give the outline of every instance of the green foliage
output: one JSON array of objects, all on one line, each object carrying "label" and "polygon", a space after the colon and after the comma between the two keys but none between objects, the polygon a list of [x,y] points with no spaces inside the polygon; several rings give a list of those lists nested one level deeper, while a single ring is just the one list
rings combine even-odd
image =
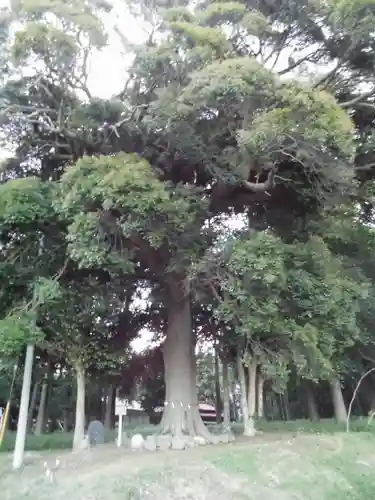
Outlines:
[{"label": "green foliage", "polygon": [[[145,241],[154,249],[158,249],[168,241],[172,243],[178,236],[194,226],[196,219],[205,214],[205,203],[197,199],[192,191],[183,187],[172,188],[159,180],[152,171],[148,162],[136,155],[119,154],[115,156],[104,156],[97,158],[86,157],[81,160],[64,175],[61,181],[61,202],[57,201],[62,214],[74,220],[69,229],[69,238],[72,255],[81,261],[82,265],[93,265],[103,262],[108,252],[108,242],[105,247],[106,237],[113,237],[115,249],[117,242],[123,257],[131,255],[132,249]],[[130,253],[123,253],[129,247]]]},{"label": "green foliage", "polygon": [[14,313],[5,318],[0,320],[0,355],[16,357],[28,343],[36,344],[42,342],[44,335],[42,331],[35,323],[35,314],[32,312],[27,312],[23,311],[19,313]]},{"label": "green foliage", "polygon": [[40,276],[33,287],[33,292],[35,295],[35,300],[36,304],[41,305],[46,305],[50,306],[52,302],[57,300],[61,298],[61,288],[59,283],[56,279],[52,279],[41,277]]},{"label": "green foliage", "polygon": [[[105,12],[111,10],[110,4],[105,1],[90,1],[70,0],[66,2],[59,0],[12,0],[11,4],[12,10],[20,16],[24,16],[27,19],[37,19],[39,28],[43,32],[45,28],[44,25],[46,17],[53,15],[61,25],[58,29],[62,31],[58,37],[62,36],[64,31],[68,31],[74,29],[83,31],[89,38],[91,44],[95,46],[100,47],[104,45],[106,41],[103,31],[103,26],[100,17],[100,11]],[[58,42],[58,39],[53,40]]]},{"label": "green foliage", "polygon": [[218,54],[224,53],[229,47],[227,43],[225,35],[219,29],[206,27],[201,27],[188,22],[176,21],[168,23],[170,27],[178,36],[182,36],[186,38],[188,42],[194,45],[207,45],[216,50]]},{"label": "green foliage", "polygon": [[276,89],[274,76],[258,62],[254,59],[248,58],[237,58],[220,61],[216,61],[195,72],[191,76],[191,82],[181,93],[180,101],[190,105],[192,112],[201,112],[211,107],[225,111],[239,110],[245,106],[252,112],[268,104]]},{"label": "green foliage", "polygon": [[252,233],[232,242],[229,259],[217,263],[218,281],[223,299],[216,305],[216,314],[229,325],[232,325],[234,338],[228,338],[229,342],[240,345],[249,345],[251,350],[258,358],[263,370],[269,378],[281,377],[290,362],[305,377],[328,378],[332,370],[338,371],[345,352],[358,340],[360,333],[358,322],[361,301],[367,297],[369,292],[369,282],[357,279],[348,273],[341,259],[333,254],[321,238],[314,236],[304,243],[285,244],[271,233]]},{"label": "green foliage", "polygon": [[23,178],[11,180],[0,185],[0,224],[12,225],[13,224],[29,224],[35,222],[42,222],[51,217],[53,189],[51,184],[43,183],[38,178]]},{"label": "green foliage", "polygon": [[198,14],[198,18],[201,22],[206,23],[209,25],[216,26],[222,23],[230,22],[231,23],[237,23],[242,20],[247,10],[246,6],[243,4],[235,2],[223,2],[218,3],[214,2],[209,5],[205,11]]},{"label": "green foliage", "polygon": [[53,63],[59,67],[59,70],[63,69],[68,70],[72,64],[77,52],[77,48],[74,37],[56,28],[51,24],[42,24],[38,22],[31,22],[26,24],[24,28],[16,33],[15,40],[12,48],[12,52],[14,60],[17,65],[24,64],[31,56],[38,57],[44,61],[46,65]]}]

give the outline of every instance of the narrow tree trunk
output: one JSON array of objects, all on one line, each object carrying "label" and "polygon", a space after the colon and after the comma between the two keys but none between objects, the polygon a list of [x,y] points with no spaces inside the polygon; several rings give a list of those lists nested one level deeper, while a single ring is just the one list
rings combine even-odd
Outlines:
[{"label": "narrow tree trunk", "polygon": [[214,364],[215,378],[215,392],[216,414],[216,421],[219,425],[221,422],[221,414],[222,408],[221,399],[220,380],[219,361],[218,348],[216,345],[215,350]]},{"label": "narrow tree trunk", "polygon": [[281,395],[282,402],[285,418],[286,421],[289,421],[291,418],[291,414],[290,410],[289,399],[288,390],[284,390],[286,391]]},{"label": "narrow tree trunk", "polygon": [[29,434],[32,430],[34,414],[35,410],[38,391],[39,385],[39,381],[35,381],[32,392],[28,415],[27,431]]},{"label": "narrow tree trunk", "polygon": [[46,402],[47,398],[48,384],[48,379],[49,378],[45,377],[42,383],[40,400],[39,405],[36,423],[35,431],[35,435],[37,436],[41,436],[43,430],[43,426],[45,413]]},{"label": "narrow tree trunk", "polygon": [[169,288],[170,295],[167,301],[168,311],[168,322],[166,339],[163,348],[163,352],[165,371],[166,399],[161,426],[161,433],[179,436],[185,433],[193,436],[199,435],[212,442],[212,436],[204,424],[199,412],[196,385],[195,339],[193,334],[191,321],[190,298],[185,295],[183,284],[179,283]]},{"label": "narrow tree trunk", "polygon": [[264,417],[264,378],[261,372],[260,371],[258,375],[257,394],[257,415],[260,420]]},{"label": "narrow tree trunk", "polygon": [[63,411],[63,430],[65,433],[69,432],[69,419],[68,412],[65,408]]},{"label": "narrow tree trunk", "polygon": [[246,384],[246,380],[245,373],[242,360],[242,357],[239,353],[236,360],[237,362],[237,368],[240,386],[241,398],[241,407],[243,420],[244,430],[243,434],[250,437],[254,435],[254,424],[252,418],[249,418],[247,397]]},{"label": "narrow tree trunk", "polygon": [[255,358],[252,358],[249,363],[248,368],[248,395],[247,399],[248,405],[248,414],[249,418],[254,418],[256,407],[256,382],[257,366],[257,362]]},{"label": "narrow tree trunk", "polygon": [[75,426],[74,430],[73,445],[73,450],[77,450],[81,448],[82,443],[84,439],[85,429],[85,371],[83,367],[80,363],[77,363],[75,367],[76,375],[77,390],[76,409]]},{"label": "narrow tree trunk", "polygon": [[104,424],[105,428],[110,429],[111,429],[112,425],[112,410],[114,393],[114,389],[113,384],[110,384],[108,388],[106,399],[105,409]]},{"label": "narrow tree trunk", "polygon": [[228,366],[228,362],[225,356],[222,360],[222,376],[223,398],[223,429],[229,429],[230,425],[230,404],[229,385]]},{"label": "narrow tree trunk", "polygon": [[46,432],[46,429],[48,426],[50,418],[50,412],[51,408],[50,404],[52,391],[53,381],[54,364],[49,360],[48,359],[47,376],[47,391],[46,400],[43,419],[42,426],[42,432]]},{"label": "narrow tree trunk", "polygon": [[310,420],[314,422],[319,421],[319,414],[316,402],[315,395],[312,388],[308,382],[306,385],[306,389],[305,389],[308,412]]},{"label": "narrow tree trunk", "polygon": [[332,397],[333,406],[335,418],[337,422],[341,423],[345,423],[347,418],[347,411],[344,400],[341,385],[339,379],[335,378],[330,381],[330,385]]}]

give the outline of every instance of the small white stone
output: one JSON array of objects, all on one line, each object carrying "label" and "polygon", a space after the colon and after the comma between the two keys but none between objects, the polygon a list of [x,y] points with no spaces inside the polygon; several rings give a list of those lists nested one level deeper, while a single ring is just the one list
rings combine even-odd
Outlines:
[{"label": "small white stone", "polygon": [[142,435],[140,434],[136,434],[132,436],[130,444],[132,450],[141,449],[143,449],[142,448],[144,444],[144,439]]},{"label": "small white stone", "polygon": [[188,438],[187,438],[183,436],[176,436],[172,438],[172,441],[171,446],[173,450],[184,450],[187,446]]},{"label": "small white stone", "polygon": [[203,446],[207,444],[206,439],[201,436],[198,435],[193,437],[194,443],[198,446]]},{"label": "small white stone", "polygon": [[155,436],[149,435],[151,436],[147,436],[145,441],[144,442],[144,449],[148,450],[149,451],[156,451],[157,448]]},{"label": "small white stone", "polygon": [[172,436],[170,435],[160,435],[156,437],[157,447],[161,450],[166,450],[170,448],[172,443]]}]

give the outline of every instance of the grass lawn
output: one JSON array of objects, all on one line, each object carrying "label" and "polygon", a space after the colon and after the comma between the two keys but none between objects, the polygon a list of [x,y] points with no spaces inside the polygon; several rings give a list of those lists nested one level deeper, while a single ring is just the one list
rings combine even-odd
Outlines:
[{"label": "grass lawn", "polygon": [[[26,466],[21,472],[15,473],[10,470],[11,455],[7,453],[0,454],[0,500],[46,500],[52,498],[56,500],[226,500],[293,500],[370,500],[375,497],[375,476],[373,472],[375,465],[375,433],[359,431],[348,434],[338,431],[334,424],[325,422],[314,425],[303,422],[283,424],[279,422],[262,424],[270,431],[253,438],[238,438],[235,443],[195,448],[182,452],[132,452],[126,449],[117,449],[112,442],[95,450],[74,454],[66,450],[54,451],[37,451],[27,454]],[[47,482],[43,462],[53,463],[57,456],[61,464],[56,472],[54,483]],[[59,433],[59,444],[71,442],[71,437]]]},{"label": "grass lawn", "polygon": [[[273,433],[253,438],[241,439],[234,443],[190,449],[184,452],[132,452],[118,449],[113,445],[104,445],[101,449],[75,454],[65,451],[58,454],[49,452],[33,453],[22,472],[15,473],[10,471],[10,454],[3,454],[0,458],[0,496],[2,500],[46,500],[52,498],[56,500],[145,500],[229,500],[282,500],[286,499],[317,500],[369,500],[375,497],[375,477],[372,472],[375,465],[375,435],[357,432],[352,434],[318,435],[300,433],[296,435]],[[44,461],[52,463],[57,455],[61,462],[53,483],[48,482],[44,473]]]}]

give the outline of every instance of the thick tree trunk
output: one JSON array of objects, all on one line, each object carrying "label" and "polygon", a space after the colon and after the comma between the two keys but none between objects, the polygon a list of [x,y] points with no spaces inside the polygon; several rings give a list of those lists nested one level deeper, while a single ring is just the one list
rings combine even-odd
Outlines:
[{"label": "thick tree trunk", "polygon": [[221,423],[221,419],[222,403],[221,398],[220,381],[219,358],[218,351],[217,353],[218,348],[216,345],[215,350],[214,366],[215,376],[215,392],[216,414],[216,421],[219,425]]},{"label": "thick tree trunk", "polygon": [[264,378],[261,372],[259,372],[257,382],[258,380],[257,387],[257,415],[260,420],[264,417]]},{"label": "thick tree trunk", "polygon": [[249,363],[248,368],[248,395],[247,399],[248,405],[248,414],[249,418],[254,418],[256,407],[256,382],[257,366],[257,362],[255,358],[252,358]]},{"label": "thick tree trunk", "polygon": [[308,382],[305,389],[306,397],[308,412],[310,420],[314,422],[319,421],[319,414],[315,397],[315,395],[312,388]]},{"label": "thick tree trunk", "polygon": [[222,360],[222,377],[223,399],[223,428],[227,430],[230,426],[230,404],[229,387],[228,364],[227,359],[224,357]]},{"label": "thick tree trunk", "polygon": [[343,396],[341,385],[339,379],[335,378],[330,381],[330,386],[331,390],[334,414],[336,421],[340,423],[345,423],[347,418],[347,411]]},{"label": "thick tree trunk", "polygon": [[242,357],[239,353],[236,360],[237,362],[237,368],[240,386],[241,397],[240,402],[241,400],[241,406],[243,421],[244,429],[244,433],[243,431],[244,436],[254,436],[254,426],[253,419],[249,417],[247,397],[247,393],[246,380],[245,373],[242,360]]},{"label": "thick tree trunk", "polygon": [[108,388],[106,400],[105,409],[104,424],[105,428],[110,429],[112,428],[112,412],[114,393],[114,389],[113,384],[110,384]]},{"label": "thick tree trunk", "polygon": [[35,381],[32,392],[28,415],[27,432],[29,433],[32,431],[34,414],[35,410],[38,391],[39,385],[39,381]]},{"label": "thick tree trunk", "polygon": [[179,284],[171,287],[168,303],[168,322],[166,339],[163,348],[163,352],[165,371],[165,380],[166,390],[165,405],[162,420],[160,425],[162,434],[171,434],[175,436],[181,436],[182,434],[199,435],[212,442],[212,436],[204,424],[199,412],[196,385],[195,339],[193,334],[191,321],[190,298],[184,294],[183,284]]},{"label": "thick tree trunk", "polygon": [[37,436],[41,436],[43,429],[44,420],[45,416],[45,412],[47,396],[48,386],[48,379],[49,378],[45,377],[42,383],[41,393],[38,411],[35,430],[35,435]]},{"label": "thick tree trunk", "polygon": [[75,424],[73,442],[73,450],[77,450],[81,448],[82,443],[84,439],[85,431],[85,371],[83,367],[80,363],[77,363],[75,367],[77,388],[76,411]]}]

